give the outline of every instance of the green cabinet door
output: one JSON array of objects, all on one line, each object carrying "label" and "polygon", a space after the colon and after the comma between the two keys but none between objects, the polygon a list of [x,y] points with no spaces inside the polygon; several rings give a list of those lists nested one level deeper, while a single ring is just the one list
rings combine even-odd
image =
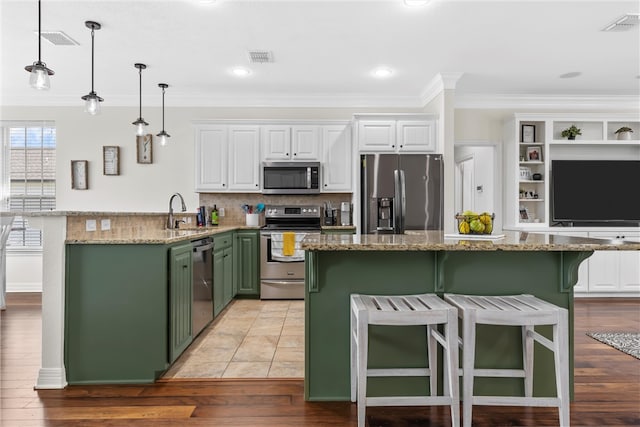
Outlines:
[{"label": "green cabinet door", "polygon": [[223,255],[223,263],[224,267],[223,278],[223,302],[224,306],[228,305],[232,300],[234,296],[233,291],[233,250],[230,246],[229,248],[225,249]]},{"label": "green cabinet door", "polygon": [[214,250],[213,255],[213,295],[214,317],[218,316],[224,307],[225,306],[223,298],[224,278],[225,277],[224,272],[224,250]]},{"label": "green cabinet door", "polygon": [[192,326],[192,245],[190,243],[172,247],[170,251],[169,314],[169,359],[170,363],[174,362],[177,358],[186,348],[191,342],[193,337]]},{"label": "green cabinet door", "polygon": [[235,276],[236,293],[240,295],[246,295],[259,296],[259,230],[241,230],[236,232],[236,237],[234,247],[235,251],[234,260],[236,265]]}]

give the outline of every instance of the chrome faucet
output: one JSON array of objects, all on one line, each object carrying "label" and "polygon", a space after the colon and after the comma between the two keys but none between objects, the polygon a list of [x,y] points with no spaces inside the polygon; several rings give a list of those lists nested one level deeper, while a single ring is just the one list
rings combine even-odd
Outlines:
[{"label": "chrome faucet", "polygon": [[186,212],[187,209],[183,198],[181,194],[179,193],[174,193],[170,198],[169,204],[169,208],[167,224],[167,228],[170,229],[174,228],[178,228],[179,222],[174,223],[173,214],[172,202],[177,195],[180,199],[182,212]]}]

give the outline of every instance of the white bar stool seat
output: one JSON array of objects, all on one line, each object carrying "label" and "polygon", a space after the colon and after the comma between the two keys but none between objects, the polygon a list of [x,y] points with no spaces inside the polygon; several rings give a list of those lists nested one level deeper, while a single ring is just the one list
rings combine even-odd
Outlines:
[{"label": "white bar stool seat", "polygon": [[[450,405],[452,426],[459,426],[460,419],[458,373],[458,322],[456,309],[433,294],[394,296],[376,296],[351,294],[351,402],[357,402],[358,420],[358,427],[365,427],[366,406],[417,406]],[[391,325],[396,326],[427,325],[427,346],[428,356],[426,362],[426,368],[406,368],[368,369],[368,325]],[[429,376],[431,396],[399,396],[367,397],[367,377],[396,377],[407,376],[416,377]],[[444,396],[437,396],[437,342],[444,348]],[[437,325],[444,325],[444,335],[438,331]]]},{"label": "white bar stool seat", "polygon": [[[444,294],[445,300],[457,308],[462,322],[462,341],[463,359],[462,363],[463,385],[462,397],[463,403],[463,427],[470,427],[472,423],[472,405],[532,406],[559,407],[559,426],[568,427],[570,422],[569,375],[568,314],[567,310],[530,295],[502,296],[476,296]],[[523,342],[523,369],[475,369],[476,324],[521,326]],[[534,340],[554,353],[555,374],[557,390],[557,397],[532,397],[533,392]],[[474,377],[518,377],[524,379],[525,396],[473,396]],[[553,341],[534,331],[534,325],[553,325]]]}]

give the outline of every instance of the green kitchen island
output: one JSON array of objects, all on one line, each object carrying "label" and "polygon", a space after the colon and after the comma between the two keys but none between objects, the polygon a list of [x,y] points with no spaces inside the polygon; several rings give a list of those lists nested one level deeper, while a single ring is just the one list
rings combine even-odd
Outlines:
[{"label": "green kitchen island", "polygon": [[[311,401],[346,401],[350,399],[349,318],[349,297],[351,293],[382,294],[453,293],[479,295],[499,295],[530,294],[569,310],[570,324],[570,374],[572,398],[573,394],[573,288],[577,281],[579,265],[596,250],[640,250],[640,243],[614,243],[608,240],[562,236],[546,233],[504,232],[504,238],[493,240],[446,238],[442,231],[423,231],[402,235],[319,235],[306,237],[301,246],[306,252],[305,333],[305,399]],[[371,326],[369,332],[369,368],[426,366],[426,335],[423,327]],[[521,332],[519,327],[479,325],[477,331],[476,367],[522,368]],[[368,395],[427,393],[428,385],[424,378],[369,378]],[[555,378],[552,353],[536,345],[534,388],[534,396],[555,396]],[[475,389],[478,394],[523,394],[523,380],[511,378],[477,378]],[[551,327],[535,328],[550,338]]]}]

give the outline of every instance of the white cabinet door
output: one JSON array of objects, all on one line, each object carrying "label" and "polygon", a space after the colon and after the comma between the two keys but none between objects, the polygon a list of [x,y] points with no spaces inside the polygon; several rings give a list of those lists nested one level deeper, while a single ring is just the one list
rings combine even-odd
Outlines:
[{"label": "white cabinet door", "polygon": [[320,130],[318,126],[308,125],[297,125],[291,127],[291,159],[308,161],[309,160],[318,161],[320,156]]},{"label": "white cabinet door", "polygon": [[322,178],[323,184],[322,191],[329,192],[350,192],[352,188],[352,159],[351,136],[351,127],[339,125],[328,125],[322,127],[322,135],[323,155],[322,164],[323,168],[322,173]]},{"label": "white cabinet door", "polygon": [[195,182],[196,191],[218,191],[227,189],[227,126],[201,126],[196,128],[195,155],[195,166],[196,173]]},{"label": "white cabinet door", "polygon": [[431,152],[436,150],[436,142],[435,121],[398,121],[396,125],[397,127],[397,143],[399,152]]},{"label": "white cabinet door", "polygon": [[260,181],[259,177],[260,163],[259,151],[260,145],[260,130],[259,126],[246,126],[238,125],[236,126],[229,126],[228,136],[229,146],[229,190],[240,190],[250,192],[260,192]]},{"label": "white cabinet door", "polygon": [[270,161],[276,161],[289,160],[291,157],[291,127],[286,125],[266,125],[261,127],[263,146],[263,160]]},{"label": "white cabinet door", "polygon": [[[596,251],[590,259],[590,279],[589,288],[590,292],[640,292],[640,251]],[[640,241],[640,233],[620,231],[622,232],[590,232],[589,237],[606,238],[620,240]]]},{"label": "white cabinet door", "polygon": [[[573,289],[575,294],[587,293],[589,290],[590,266],[590,261],[593,256],[581,262],[578,271],[578,280],[576,284]],[[566,236],[584,237],[588,237],[588,232],[576,232],[570,231],[562,232],[558,232],[554,230],[552,234],[556,234]]]},{"label": "white cabinet door", "polygon": [[392,152],[396,151],[396,120],[390,120],[384,121],[382,120],[362,120],[358,122],[358,146],[360,151],[367,152]]}]

